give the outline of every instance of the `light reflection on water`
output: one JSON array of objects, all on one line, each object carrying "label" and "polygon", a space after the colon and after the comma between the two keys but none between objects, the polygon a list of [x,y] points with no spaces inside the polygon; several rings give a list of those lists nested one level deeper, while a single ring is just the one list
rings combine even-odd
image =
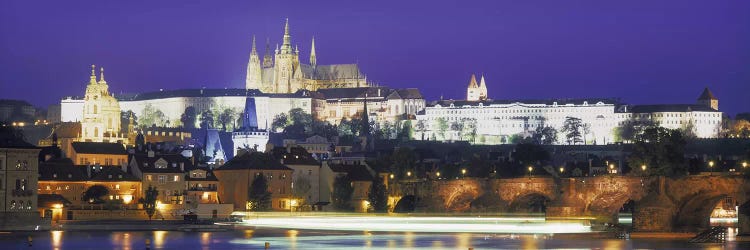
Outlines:
[{"label": "light reflection on water", "polygon": [[[624,249],[642,248],[659,249],[667,248],[740,249],[750,249],[748,243],[729,242],[725,244],[689,244],[686,240],[642,239],[625,240],[611,239],[598,239],[588,236],[556,238],[548,234],[525,234],[521,235],[509,234],[443,233],[401,233],[320,231],[312,230],[289,230],[256,229],[221,232],[138,231],[128,232],[86,231],[66,231],[36,232],[32,234],[35,246],[50,246],[50,249],[145,249],[145,242],[148,238],[152,243],[152,249],[263,249],[267,241],[272,249],[333,249],[337,250],[352,249],[467,249],[471,247],[478,249],[532,249],[579,248]],[[0,235],[0,245],[2,249],[27,249],[26,238],[30,233],[12,233]]]}]

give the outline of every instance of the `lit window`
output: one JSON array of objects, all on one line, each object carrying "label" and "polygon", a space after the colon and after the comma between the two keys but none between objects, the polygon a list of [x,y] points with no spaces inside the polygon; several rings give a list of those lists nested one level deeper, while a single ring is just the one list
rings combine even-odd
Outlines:
[{"label": "lit window", "polygon": [[179,180],[179,176],[177,175],[176,175],[173,177],[173,181],[176,182],[180,181]]},{"label": "lit window", "polygon": [[120,189],[120,185],[118,184],[116,184],[115,187],[116,190],[119,190]]},{"label": "lit window", "polygon": [[158,183],[163,184],[167,183],[166,182],[167,176],[165,175],[159,175],[158,178]]}]

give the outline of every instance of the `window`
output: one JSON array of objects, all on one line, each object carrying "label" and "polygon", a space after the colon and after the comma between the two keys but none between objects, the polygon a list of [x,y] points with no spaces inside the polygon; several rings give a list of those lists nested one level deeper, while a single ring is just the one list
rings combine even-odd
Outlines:
[{"label": "window", "polygon": [[158,183],[161,184],[165,184],[166,182],[167,176],[165,175],[159,175],[158,178]]},{"label": "window", "polygon": [[115,185],[115,190],[120,190],[120,185],[118,184]]},{"label": "window", "polygon": [[152,175],[146,175],[147,180],[150,181],[154,181],[152,179]]},{"label": "window", "polygon": [[180,176],[177,175],[173,176],[173,180],[174,182],[178,182],[179,181],[179,177]]}]

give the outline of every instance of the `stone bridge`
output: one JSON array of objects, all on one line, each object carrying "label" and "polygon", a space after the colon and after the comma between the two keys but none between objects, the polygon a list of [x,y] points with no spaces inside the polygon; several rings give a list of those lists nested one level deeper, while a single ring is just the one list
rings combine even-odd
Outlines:
[{"label": "stone bridge", "polygon": [[[634,202],[633,224],[637,231],[653,231],[692,230],[708,228],[711,211],[723,198],[732,197],[741,205],[746,203],[750,194],[750,180],[738,175],[709,176],[701,175],[674,179],[662,177],[636,177],[614,176],[572,178],[532,177],[505,179],[486,179],[466,178],[454,180],[437,180],[422,182],[399,183],[391,192],[395,196],[413,195],[417,197],[419,210],[427,212],[480,212],[491,213],[514,212],[545,212],[547,218],[560,218],[583,217],[605,222],[616,222],[619,209],[627,202]],[[744,216],[740,216],[741,228],[745,226]]]}]

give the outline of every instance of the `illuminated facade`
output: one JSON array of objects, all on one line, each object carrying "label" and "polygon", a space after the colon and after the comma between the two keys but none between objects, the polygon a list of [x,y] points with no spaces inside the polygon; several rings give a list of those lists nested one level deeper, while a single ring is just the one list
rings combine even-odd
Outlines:
[{"label": "illuminated facade", "polygon": [[[467,141],[478,144],[499,144],[512,143],[512,139],[531,136],[538,128],[551,127],[557,130],[556,144],[568,144],[563,127],[568,118],[579,118],[582,124],[580,130],[584,144],[609,144],[620,140],[616,135],[616,128],[629,122],[649,120],[665,128],[682,130],[699,138],[718,138],[723,114],[718,109],[718,100],[706,88],[696,104],[634,105],[625,105],[614,99],[591,98],[587,99],[510,100],[495,100],[480,96],[486,87],[480,88],[473,77],[467,91],[469,100],[441,100],[430,103],[425,109],[416,116],[417,121],[412,123],[416,140]],[[487,86],[482,77],[481,86]]]},{"label": "illuminated facade", "polygon": [[120,166],[77,166],[70,163],[58,162],[45,162],[40,165],[38,190],[39,194],[55,194],[60,195],[73,205],[77,206],[88,204],[88,201],[84,200],[83,196],[87,189],[95,185],[100,185],[107,188],[108,194],[101,199],[106,200],[117,200],[121,201],[123,205],[134,205],[141,196],[142,189],[141,182],[138,178],[128,173],[126,167]]},{"label": "illuminated facade", "polygon": [[267,179],[268,191],[271,192],[271,208],[274,210],[282,210],[289,209],[290,200],[292,200],[291,186],[293,170],[266,154],[257,152],[242,152],[227,162],[222,166],[213,170],[220,183],[218,190],[220,200],[224,203],[233,203],[235,210],[247,210],[249,188],[254,180],[256,175],[262,174]]},{"label": "illuminated facade", "polygon": [[73,162],[78,165],[120,165],[118,166],[126,165],[128,161],[128,156],[123,145],[118,143],[94,142],[72,142],[71,151],[66,153]]},{"label": "illuminated facade", "polygon": [[95,67],[93,64],[89,83],[86,88],[85,95],[83,101],[83,108],[78,112],[82,112],[81,128],[82,132],[81,137],[81,141],[108,142],[127,141],[127,136],[123,136],[121,132],[120,120],[121,112],[119,103],[117,99],[110,95],[107,83],[104,78],[104,69],[100,68],[100,79],[97,81],[95,73]]},{"label": "illuminated facade", "polygon": [[311,43],[309,64],[301,63],[299,59],[300,54],[297,46],[292,47],[288,18],[284,28],[283,42],[281,48],[277,45],[272,59],[268,43],[262,62],[255,46],[255,37],[253,41],[247,69],[246,82],[246,89],[258,89],[265,93],[294,93],[301,89],[314,90],[325,88],[337,88],[364,87],[368,86],[366,78],[360,71],[357,64],[317,65],[314,37]]},{"label": "illuminated facade", "polygon": [[158,154],[153,151],[143,154],[136,154],[132,156],[129,165],[133,175],[140,179],[144,188],[144,192],[151,186],[155,187],[159,193],[156,199],[162,204],[167,204],[180,205],[184,204],[187,186],[186,185],[185,175],[186,169],[192,169],[192,165],[191,161],[179,154]]}]

